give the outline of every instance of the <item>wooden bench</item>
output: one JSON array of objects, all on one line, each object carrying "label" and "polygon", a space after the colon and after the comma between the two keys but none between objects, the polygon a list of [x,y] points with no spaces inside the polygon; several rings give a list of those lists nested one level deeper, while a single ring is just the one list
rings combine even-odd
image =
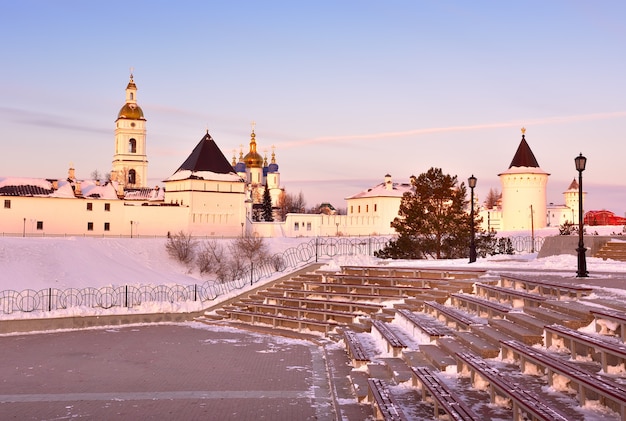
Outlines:
[{"label": "wooden bench", "polygon": [[352,284],[362,284],[366,285],[375,284],[383,286],[404,286],[416,288],[428,288],[444,291],[460,292],[458,291],[472,292],[475,281],[475,279],[433,278],[422,277],[394,276],[366,275],[358,274],[333,274],[325,277],[325,282],[333,283]]},{"label": "wooden bench", "polygon": [[510,302],[513,308],[518,308],[528,306],[538,306],[548,298],[537,294],[532,294],[524,291],[511,288],[506,288],[495,285],[480,283],[475,284],[478,295],[488,299],[492,297],[499,301],[505,301]]},{"label": "wooden bench", "polygon": [[258,324],[262,324],[271,326],[275,328],[280,328],[294,330],[301,332],[309,331],[322,333],[326,335],[331,331],[335,329],[337,325],[335,324],[313,320],[300,319],[289,317],[274,315],[266,313],[258,313],[242,310],[228,310],[228,315],[231,320],[236,320],[244,323],[248,323],[253,325]]},{"label": "wooden bench", "polygon": [[331,292],[317,291],[295,290],[289,290],[276,296],[281,296],[296,298],[300,297],[304,298],[325,300],[329,301],[336,300],[347,302],[355,302],[375,304],[376,303],[382,303],[388,301],[401,301],[405,298],[403,297],[375,294],[359,294],[348,292]]},{"label": "wooden bench", "polygon": [[[617,310],[605,309],[594,309],[589,312],[594,316],[596,323],[596,330],[602,334],[612,334],[620,337],[622,341],[626,341],[626,313]],[[615,324],[617,327],[612,328],[611,324]]]},{"label": "wooden bench", "polygon": [[355,368],[359,368],[365,365],[370,362],[370,358],[358,338],[356,333],[349,329],[344,329],[343,334],[346,346],[346,350],[348,354],[352,361],[352,366]]},{"label": "wooden bench", "polygon": [[247,310],[255,313],[265,313],[273,315],[284,316],[294,318],[299,318],[347,325],[353,323],[356,316],[355,314],[349,312],[335,311],[326,311],[317,309],[301,308],[290,306],[283,306],[260,303],[249,303],[246,307]]},{"label": "wooden bench", "polygon": [[[352,284],[375,284],[385,286],[408,286],[422,288],[431,288],[431,282],[434,279],[428,278],[398,277],[388,276],[379,276],[356,274],[351,274],[339,273],[326,276],[325,278],[325,282],[333,283]],[[437,281],[441,281],[439,278]]]},{"label": "wooden bench", "polygon": [[351,313],[370,314],[377,312],[384,307],[380,304],[363,303],[352,301],[329,300],[321,299],[316,299],[302,298],[267,296],[264,303],[275,305],[297,307],[299,308],[314,309],[325,311],[339,311]]},{"label": "wooden bench", "polygon": [[520,361],[521,372],[524,372],[526,364],[530,363],[544,370],[550,386],[554,386],[554,376],[558,375],[568,379],[577,392],[580,405],[584,406],[587,400],[596,400],[621,415],[622,420],[626,419],[626,388],[620,384],[603,376],[582,369],[574,364],[553,356],[546,352],[523,344],[517,341],[501,341],[503,359],[511,358]]},{"label": "wooden bench", "polygon": [[375,420],[395,421],[398,420],[406,421],[407,418],[399,406],[394,400],[386,384],[383,380],[375,378],[368,378],[368,402],[371,402],[375,413]]},{"label": "wooden bench", "polygon": [[453,324],[455,328],[462,328],[467,329],[474,324],[484,324],[484,322],[477,321],[473,318],[463,312],[447,306],[438,303],[434,301],[427,301],[424,308],[427,313],[435,314],[438,318],[441,317],[448,323]]},{"label": "wooden bench", "polygon": [[550,325],[545,327],[546,339],[546,348],[550,348],[553,344],[555,339],[560,338],[569,342],[569,349],[572,359],[581,354],[580,348],[584,349],[584,356],[593,358],[595,352],[600,353],[600,362],[604,373],[608,373],[609,359],[613,364],[610,365],[623,368],[626,357],[626,345],[622,342],[609,341],[601,337],[591,335],[559,325]]},{"label": "wooden bench", "polygon": [[414,296],[417,296],[432,291],[428,288],[423,288],[400,286],[385,286],[373,284],[369,285],[357,284],[346,284],[322,282],[316,283],[304,283],[304,289],[308,291],[329,292],[344,294],[357,294],[382,295],[394,297],[397,299]]},{"label": "wooden bench", "polygon": [[518,289],[522,288],[529,293],[536,293],[543,296],[550,296],[559,299],[564,296],[577,299],[590,294],[593,290],[592,288],[569,284],[565,284],[542,280],[534,280],[515,277],[507,275],[502,275],[500,283],[502,287],[509,287],[514,289]]},{"label": "wooden bench", "polygon": [[399,309],[396,313],[409,323],[411,327],[417,328],[422,333],[428,336],[431,341],[439,337],[446,336],[451,336],[455,334],[451,329],[437,320],[431,317],[421,313],[417,313],[404,309]]},{"label": "wooden bench", "polygon": [[430,268],[391,266],[347,266],[341,266],[341,273],[349,274],[389,276],[406,276],[416,278],[421,277],[443,279],[452,278],[461,279],[476,278],[485,274],[487,270],[481,269],[467,269],[445,268],[440,269]]},{"label": "wooden bench", "polygon": [[456,398],[446,385],[427,367],[410,367],[413,375],[412,380],[413,386],[419,386],[422,393],[422,400],[426,400],[428,394],[432,397],[434,405],[434,418],[438,419],[440,415],[440,410],[442,410],[449,416],[451,420],[467,421],[476,420],[482,420],[483,418],[478,416],[463,402]]},{"label": "wooden bench", "polygon": [[512,399],[513,420],[518,421],[530,419],[525,415],[531,415],[533,420],[550,421],[568,421],[568,417],[557,410],[549,403],[536,394],[526,389],[521,385],[511,382],[509,377],[499,371],[483,359],[476,356],[470,353],[457,353],[456,355],[458,362],[459,372],[470,372],[470,376],[474,385],[475,377],[478,376],[487,381],[491,390],[491,402],[495,402],[497,395]]},{"label": "wooden bench", "polygon": [[401,338],[392,330],[389,327],[386,323],[379,320],[372,319],[372,334],[375,329],[387,345],[386,353],[391,353],[395,357],[401,356],[402,349],[409,347],[402,338]]},{"label": "wooden bench", "polygon": [[453,293],[451,295],[451,299],[454,306],[467,309],[471,311],[475,311],[480,318],[484,315],[489,318],[499,317],[502,318],[511,310],[511,307],[495,302],[477,297],[473,295]]}]

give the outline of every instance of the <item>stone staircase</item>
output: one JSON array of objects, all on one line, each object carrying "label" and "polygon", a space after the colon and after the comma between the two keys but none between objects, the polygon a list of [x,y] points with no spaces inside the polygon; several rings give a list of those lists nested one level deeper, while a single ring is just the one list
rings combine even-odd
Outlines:
[{"label": "stone staircase", "polygon": [[595,253],[593,257],[598,257],[604,260],[610,259],[620,261],[626,261],[626,241],[609,241],[604,245]]}]

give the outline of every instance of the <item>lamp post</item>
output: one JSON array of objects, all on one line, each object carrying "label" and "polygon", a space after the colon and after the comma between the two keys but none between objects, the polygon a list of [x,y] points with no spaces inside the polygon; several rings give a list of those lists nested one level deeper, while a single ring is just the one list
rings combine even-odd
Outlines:
[{"label": "lamp post", "polygon": [[470,222],[471,232],[470,244],[469,257],[469,263],[475,262],[477,257],[475,241],[475,229],[474,206],[474,189],[477,183],[477,179],[472,173],[472,176],[468,178],[468,184],[470,188],[471,192]]},{"label": "lamp post", "polygon": [[336,222],[336,236],[338,236],[338,235],[339,231],[338,233],[339,222]]},{"label": "lamp post", "polygon": [[133,222],[131,219],[130,224],[130,237],[132,240],[133,236]]},{"label": "lamp post", "polygon": [[575,158],[575,167],[579,174],[579,198],[578,196],[579,204],[579,239],[577,251],[578,262],[577,277],[588,277],[588,272],[586,266],[586,259],[583,234],[583,196],[582,173],[585,169],[587,159],[581,154]]}]

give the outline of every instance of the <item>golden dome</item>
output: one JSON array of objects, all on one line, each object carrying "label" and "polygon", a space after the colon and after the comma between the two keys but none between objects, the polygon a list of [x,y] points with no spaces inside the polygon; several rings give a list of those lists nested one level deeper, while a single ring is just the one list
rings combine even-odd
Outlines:
[{"label": "golden dome", "polygon": [[245,163],[248,168],[262,168],[263,164],[263,157],[259,154],[256,152],[249,152],[249,153],[245,155],[244,160]]},{"label": "golden dome", "polygon": [[256,144],[255,135],[254,131],[251,133],[250,152],[244,156],[244,162],[247,168],[262,168],[264,159],[256,150]]},{"label": "golden dome", "polygon": [[118,119],[123,118],[128,119],[145,120],[143,112],[141,108],[137,104],[133,103],[126,103],[121,109],[118,114]]}]

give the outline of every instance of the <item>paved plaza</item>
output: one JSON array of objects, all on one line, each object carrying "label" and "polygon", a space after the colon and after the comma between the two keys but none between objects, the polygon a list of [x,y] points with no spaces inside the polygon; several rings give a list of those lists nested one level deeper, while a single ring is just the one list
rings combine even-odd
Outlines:
[{"label": "paved plaza", "polygon": [[0,420],[60,420],[65,419],[118,420],[329,420],[334,418],[323,348],[309,341],[293,339],[224,327],[212,327],[196,323],[171,325],[145,325],[0,337],[2,381],[0,385]]}]

